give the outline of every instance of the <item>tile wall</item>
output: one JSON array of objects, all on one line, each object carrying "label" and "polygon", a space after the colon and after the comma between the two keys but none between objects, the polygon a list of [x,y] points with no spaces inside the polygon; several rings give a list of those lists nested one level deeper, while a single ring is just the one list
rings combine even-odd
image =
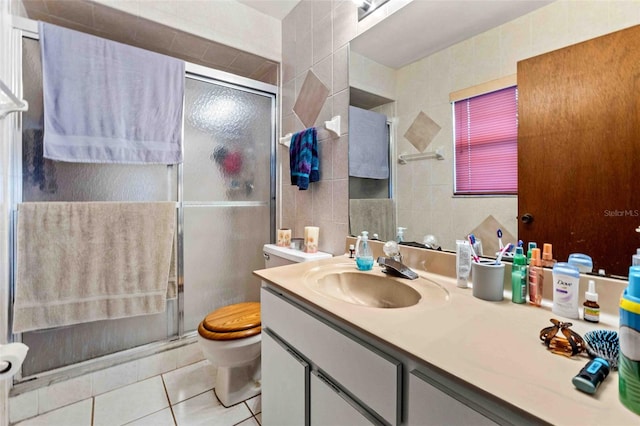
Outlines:
[{"label": "tile wall", "polygon": [[344,248],[344,239],[348,232],[348,113],[349,94],[348,73],[348,43],[357,33],[356,6],[350,1],[320,1],[302,0],[282,22],[282,77],[281,107],[282,117],[281,136],[302,130],[306,127],[295,114],[293,108],[307,73],[310,69],[330,91],[315,123],[316,128],[337,114],[342,118],[340,137],[331,137],[325,132],[319,131],[320,181],[311,184],[308,190],[302,191],[290,184],[289,156],[286,147],[279,146],[277,151],[279,178],[278,226],[292,228],[294,237],[302,237],[306,226],[320,226],[319,250],[342,255]]}]

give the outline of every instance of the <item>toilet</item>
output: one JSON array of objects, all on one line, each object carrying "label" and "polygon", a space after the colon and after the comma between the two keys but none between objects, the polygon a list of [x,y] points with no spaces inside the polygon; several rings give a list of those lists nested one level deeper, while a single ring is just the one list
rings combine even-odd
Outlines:
[{"label": "toilet", "polygon": [[[198,326],[198,341],[205,357],[217,368],[215,391],[217,397],[226,408],[257,395],[261,392],[260,381],[261,377],[260,350],[261,334],[260,302],[244,302],[221,307],[209,313]],[[263,248],[266,268],[333,257],[331,254],[322,252],[308,253],[267,243]]]}]

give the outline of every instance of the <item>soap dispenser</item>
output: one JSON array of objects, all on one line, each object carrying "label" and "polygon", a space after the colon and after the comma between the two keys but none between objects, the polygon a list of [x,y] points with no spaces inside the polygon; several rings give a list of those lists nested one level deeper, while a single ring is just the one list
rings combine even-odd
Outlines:
[{"label": "soap dispenser", "polygon": [[368,232],[363,230],[361,236],[358,237],[356,248],[356,264],[358,269],[363,271],[367,271],[372,269],[374,261],[372,251],[368,239]]},{"label": "soap dispenser", "polygon": [[404,231],[408,228],[404,227],[398,227],[397,230],[396,238],[396,242],[400,243],[404,241]]}]

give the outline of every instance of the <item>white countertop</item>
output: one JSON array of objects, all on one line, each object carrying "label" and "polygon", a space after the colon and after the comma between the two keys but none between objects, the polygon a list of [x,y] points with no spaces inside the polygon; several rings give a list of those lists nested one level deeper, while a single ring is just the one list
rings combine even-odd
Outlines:
[{"label": "white countertop", "polygon": [[[329,259],[255,271],[259,277],[331,313],[336,317],[416,357],[484,390],[489,393],[552,424],[581,425],[625,425],[640,424],[640,417],[624,407],[618,400],[618,372],[611,372],[593,396],[576,390],[571,380],[589,360],[586,354],[570,358],[550,353],[539,338],[540,329],[551,326],[550,318],[572,322],[571,329],[582,335],[588,331],[602,328],[618,330],[618,317],[602,314],[601,323],[594,324],[579,320],[569,320],[553,314],[549,306],[537,307],[512,303],[509,295],[501,302],[488,302],[473,297],[471,289],[456,288],[455,279],[417,270],[421,276],[437,282],[449,292],[449,303],[432,308],[424,297],[417,305],[396,309],[384,309],[359,306],[331,298],[316,292],[304,284],[303,277],[311,268],[324,267],[351,262],[357,271],[354,261],[342,256]],[[402,281],[422,292],[426,281],[419,279]],[[369,273],[382,274],[377,266]]]}]

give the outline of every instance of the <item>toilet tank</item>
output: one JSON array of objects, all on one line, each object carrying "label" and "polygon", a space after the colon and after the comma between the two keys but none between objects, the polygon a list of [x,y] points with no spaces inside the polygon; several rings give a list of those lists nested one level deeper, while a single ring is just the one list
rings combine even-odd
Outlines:
[{"label": "toilet tank", "polygon": [[297,263],[322,259],[329,258],[333,255],[324,252],[308,253],[298,250],[278,246],[274,244],[265,244],[263,248],[263,252],[265,260],[265,268],[269,268],[287,265]]}]

